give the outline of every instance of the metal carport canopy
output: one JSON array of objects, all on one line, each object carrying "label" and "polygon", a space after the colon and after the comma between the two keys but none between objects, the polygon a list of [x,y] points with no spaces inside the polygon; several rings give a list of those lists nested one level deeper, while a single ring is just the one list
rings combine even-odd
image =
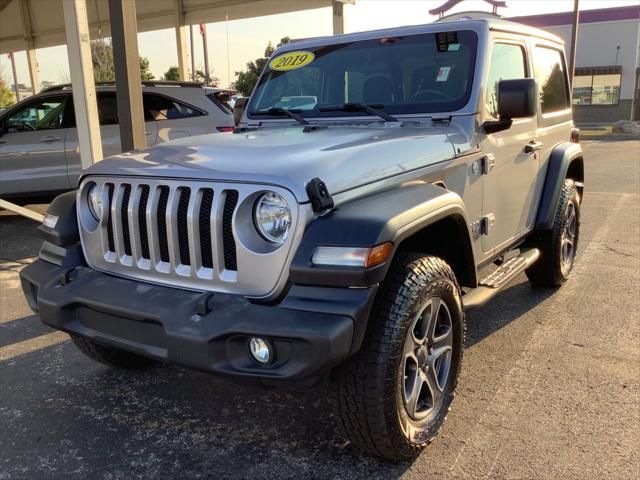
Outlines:
[{"label": "metal carport canopy", "polygon": [[[226,19],[233,20],[326,7],[339,3],[354,3],[351,0],[255,0],[136,0],[137,24],[137,32],[142,32],[176,27],[178,21],[184,25],[218,22]],[[66,44],[65,29],[62,0],[0,0],[0,54],[25,50],[29,48],[43,48]],[[110,36],[109,8],[107,0],[86,0],[87,14],[91,38]]]}]

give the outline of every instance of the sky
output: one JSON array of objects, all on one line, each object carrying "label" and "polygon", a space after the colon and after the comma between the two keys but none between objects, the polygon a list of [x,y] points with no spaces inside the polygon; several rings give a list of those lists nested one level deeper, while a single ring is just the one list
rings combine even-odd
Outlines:
[{"label": "sky", "polygon": [[[220,86],[227,87],[235,78],[235,72],[242,69],[247,62],[261,56],[270,40],[275,46],[282,37],[303,38],[332,34],[332,12],[329,7],[257,18],[207,24],[209,60],[214,75],[220,79]],[[445,0],[356,0],[355,5],[344,6],[345,33],[399,26],[429,23],[435,19],[427,11],[443,4]],[[139,33],[139,53],[149,59],[151,72],[159,79],[171,65],[178,65],[174,30]],[[60,46],[37,50],[39,80],[60,83],[69,82],[67,47]],[[505,17],[567,11],[573,10],[573,0],[507,0],[507,7],[499,11]],[[637,5],[640,0],[580,0],[581,10],[632,5]],[[30,84],[25,52],[16,52],[15,56],[19,83]],[[466,0],[453,9],[449,13],[467,10],[489,11],[490,6],[481,0]],[[196,26],[194,29],[196,69],[203,69],[202,39]],[[0,74],[11,84],[11,67],[6,54],[0,57]]]}]

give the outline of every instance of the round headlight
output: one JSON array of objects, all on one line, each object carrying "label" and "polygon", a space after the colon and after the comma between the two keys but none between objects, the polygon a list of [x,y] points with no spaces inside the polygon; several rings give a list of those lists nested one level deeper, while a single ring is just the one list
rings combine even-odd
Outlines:
[{"label": "round headlight", "polygon": [[269,192],[262,195],[257,201],[255,205],[254,218],[256,227],[259,233],[268,241],[278,244],[284,243],[287,238],[292,223],[291,216],[291,211],[285,199],[277,193],[273,192]]},{"label": "round headlight", "polygon": [[99,221],[102,216],[102,212],[103,208],[102,203],[101,193],[95,183],[89,187],[87,192],[88,202],[89,209],[94,218]]}]

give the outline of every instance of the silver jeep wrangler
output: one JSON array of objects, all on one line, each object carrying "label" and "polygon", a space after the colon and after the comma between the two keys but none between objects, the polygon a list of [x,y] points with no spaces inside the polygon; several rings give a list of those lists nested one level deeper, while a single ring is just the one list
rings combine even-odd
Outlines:
[{"label": "silver jeep wrangler", "polygon": [[395,461],[415,456],[439,432],[453,399],[464,349],[465,310],[483,305],[523,271],[536,286],[559,287],[568,278],[576,257],[584,172],[578,131],[573,128],[569,82],[561,40],[547,32],[504,21],[487,19],[406,27],[301,41],[277,49],[245,106],[237,104],[240,122],[234,133],[187,138],[108,158],[82,173],[77,192],[60,196],[51,204],[41,228],[45,241],[37,261],[21,271],[22,287],[31,306],[47,325],[69,333],[78,347],[91,358],[115,367],[134,368],[164,361],[267,386],[307,386],[326,378],[343,435],[363,451]]}]

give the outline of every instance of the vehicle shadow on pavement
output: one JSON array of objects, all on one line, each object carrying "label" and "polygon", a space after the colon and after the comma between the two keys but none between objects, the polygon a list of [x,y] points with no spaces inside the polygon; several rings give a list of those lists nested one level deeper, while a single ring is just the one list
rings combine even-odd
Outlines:
[{"label": "vehicle shadow on pavement", "polygon": [[[65,472],[75,472],[79,475],[96,474],[101,477],[188,478],[246,478],[254,475],[269,478],[397,478],[410,468],[412,463],[393,464],[360,454],[344,441],[336,428],[324,385],[305,391],[270,391],[231,383],[219,378],[173,366],[165,366],[139,371],[111,370],[87,359],[68,341],[61,345],[42,349],[0,363],[0,375],[13,393],[0,399],[0,418],[11,441],[0,455],[27,466],[27,471],[35,478],[56,477]],[[534,289],[526,281],[514,285],[497,296],[492,303],[468,315],[468,347],[474,345],[553,295],[554,291]],[[14,321],[35,323],[35,316]],[[428,457],[430,448],[422,455]],[[47,464],[47,471],[39,470]]]},{"label": "vehicle shadow on pavement", "polygon": [[68,341],[60,345],[31,352],[0,363],[0,374],[11,394],[0,397],[0,418],[6,438],[12,439],[3,446],[0,458],[24,469],[30,478],[85,478],[89,474],[102,478],[243,478],[254,476],[270,478],[397,478],[412,464],[393,464],[362,455],[344,442],[336,428],[323,385],[307,391],[271,391],[237,385],[209,375],[172,366],[162,366],[140,371],[110,370],[86,358]]},{"label": "vehicle shadow on pavement", "polygon": [[557,290],[549,288],[537,288],[533,286],[522,275],[522,281],[500,292],[488,303],[482,307],[466,314],[467,324],[467,334],[465,346],[469,348],[499,330],[503,328],[554,295]]},{"label": "vehicle shadow on pavement", "polygon": [[21,342],[27,341],[40,336],[52,333],[54,330],[42,323],[38,316],[32,315],[0,323],[0,348]]}]

